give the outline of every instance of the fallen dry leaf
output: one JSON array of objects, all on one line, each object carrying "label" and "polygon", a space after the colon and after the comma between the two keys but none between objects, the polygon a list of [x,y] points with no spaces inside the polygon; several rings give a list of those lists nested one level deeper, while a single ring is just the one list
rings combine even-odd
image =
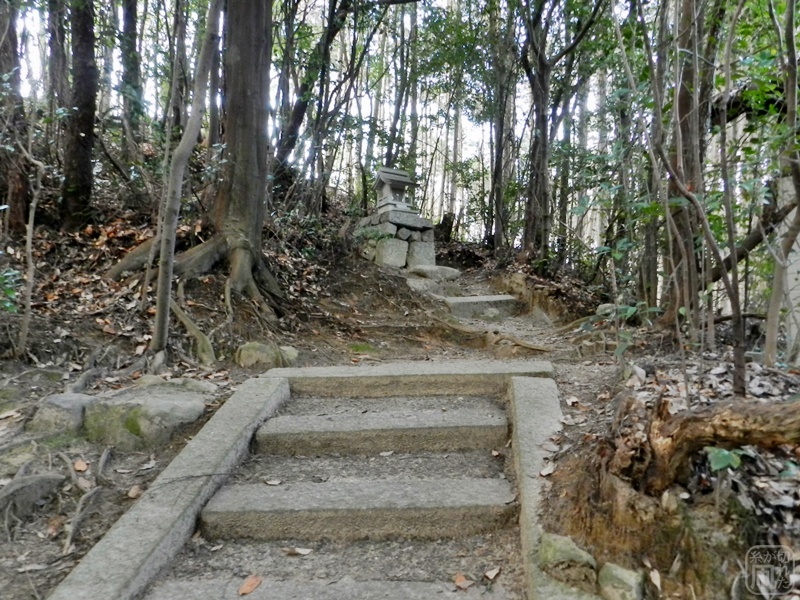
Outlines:
[{"label": "fallen dry leaf", "polygon": [[127,494],[128,497],[132,499],[137,499],[143,495],[144,491],[141,486],[137,485],[133,485],[130,489]]},{"label": "fallen dry leaf", "polygon": [[387,452],[382,452],[381,451],[380,456],[385,457],[392,456],[394,453],[394,451],[385,451]]},{"label": "fallen dry leaf", "polygon": [[555,472],[556,468],[556,463],[550,462],[548,462],[544,469],[541,470],[539,474],[544,477],[548,476]]},{"label": "fallen dry leaf", "polygon": [[276,479],[272,479],[268,480],[265,480],[264,483],[269,486],[276,486],[280,485],[283,481]]},{"label": "fallen dry leaf", "polygon": [[78,459],[74,462],[73,467],[76,472],[84,472],[88,469],[88,465],[85,461],[81,459]]},{"label": "fallen dry leaf", "polygon": [[94,488],[94,483],[91,481],[83,477],[78,477],[77,484],[79,489],[85,492],[87,492]]},{"label": "fallen dry leaf", "polygon": [[249,575],[244,581],[241,585],[238,590],[238,595],[240,596],[247,595],[254,591],[262,582],[262,578],[257,575]]},{"label": "fallen dry leaf", "polygon": [[494,568],[489,570],[484,573],[485,578],[490,581],[493,581],[501,571],[501,567],[496,567]]},{"label": "fallen dry leaf", "polygon": [[456,574],[454,580],[454,584],[458,589],[462,590],[466,590],[470,587],[476,583],[468,578],[462,573],[460,572]]},{"label": "fallen dry leaf", "polygon": [[149,470],[153,469],[156,465],[156,461],[152,458],[150,461],[142,465],[139,469],[141,471]]},{"label": "fallen dry leaf", "polygon": [[284,547],[280,549],[287,555],[290,556],[305,556],[311,553],[313,549],[294,547]]},{"label": "fallen dry leaf", "polygon": [[56,515],[48,520],[47,535],[48,538],[51,539],[55,538],[61,531],[66,521],[65,517],[61,515]]},{"label": "fallen dry leaf", "polygon": [[578,404],[579,403],[579,399],[575,396],[570,396],[565,399],[565,402],[570,406],[574,406]]}]

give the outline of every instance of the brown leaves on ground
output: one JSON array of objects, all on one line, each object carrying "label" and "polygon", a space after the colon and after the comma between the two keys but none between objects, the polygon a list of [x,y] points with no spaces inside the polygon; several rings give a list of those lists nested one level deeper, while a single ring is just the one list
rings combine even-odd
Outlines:
[{"label": "brown leaves on ground", "polygon": [[262,577],[254,574],[247,577],[240,586],[238,590],[238,595],[241,596],[247,595],[251,593],[261,585],[262,581]]}]

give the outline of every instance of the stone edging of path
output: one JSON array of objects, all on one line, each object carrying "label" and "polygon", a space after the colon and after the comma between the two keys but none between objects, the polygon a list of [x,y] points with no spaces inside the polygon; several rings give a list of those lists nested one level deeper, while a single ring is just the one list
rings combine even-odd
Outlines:
[{"label": "stone edging of path", "polygon": [[146,492],[90,551],[48,598],[52,600],[102,599],[127,600],[136,597],[173,558],[194,532],[198,513],[248,451],[248,447],[256,429],[268,418],[275,414],[290,395],[288,381],[284,379],[252,379],[244,382],[159,476]]},{"label": "stone edging of path", "polygon": [[524,570],[526,579],[527,596],[528,600],[590,600],[598,597],[567,586],[550,577],[539,568],[539,549],[542,532],[538,516],[541,506],[543,480],[539,473],[544,469],[548,452],[541,446],[555,433],[561,429],[561,411],[557,386],[552,379],[533,379],[526,377],[513,377],[509,386],[508,403],[509,415],[512,422],[512,443],[520,508],[519,519]]}]

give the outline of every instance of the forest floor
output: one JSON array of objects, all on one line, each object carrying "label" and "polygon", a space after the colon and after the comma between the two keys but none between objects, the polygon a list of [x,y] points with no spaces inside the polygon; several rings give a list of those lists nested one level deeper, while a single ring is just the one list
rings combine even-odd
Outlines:
[{"label": "forest floor", "polygon": [[[569,327],[540,311],[491,323],[470,320],[453,329],[441,305],[412,291],[399,274],[382,270],[360,259],[336,235],[322,236],[328,261],[321,260],[306,231],[272,246],[267,256],[287,294],[278,331],[267,329],[248,302],[236,302],[234,319],[228,320],[223,303],[224,274],[219,271],[182,285],[180,301],[193,320],[207,333],[212,332],[218,361],[213,368],[202,367],[192,360],[191,339],[173,323],[171,362],[164,376],[201,379],[217,385],[219,401],[207,407],[207,419],[236,385],[260,371],[235,366],[234,349],[246,341],[272,341],[299,349],[299,366],[354,365],[400,360],[446,360],[450,358],[538,358],[554,361],[564,412],[564,431],[552,441],[552,465],[540,475],[551,482],[543,516],[546,529],[571,536],[595,556],[649,572],[650,597],[701,598],[746,597],[736,581],[748,547],[757,544],[779,544],[800,550],[797,515],[800,502],[800,448],[784,448],[772,454],[747,447],[737,468],[711,471],[706,455],[698,456],[685,480],[654,501],[640,529],[612,532],[598,498],[598,459],[611,434],[620,397],[633,394],[645,402],[663,394],[673,398],[676,411],[730,396],[730,365],[717,355],[683,355],[666,334],[631,325],[623,339],[629,350],[620,358],[612,350],[623,338],[607,320],[594,318]],[[32,435],[24,429],[42,399],[75,383],[88,369],[99,368],[100,376],[87,382],[85,394],[131,386],[144,372],[134,367],[148,341],[153,310],[151,297],[141,306],[141,273],[116,283],[102,275],[128,249],[151,233],[122,218],[69,236],[42,229],[34,244],[36,273],[30,340],[23,360],[0,359],[0,489],[21,475],[55,471],[66,476],[66,483],[31,516],[0,515],[0,588],[8,599],[45,598],[169,462],[205,420],[186,429],[167,446],[152,452],[111,452],[100,473],[97,468],[106,448],[72,435]],[[465,270],[461,283],[464,295],[486,293],[500,274],[479,252],[456,246],[439,258]],[[799,373],[764,369],[752,362],[748,371],[750,393],[756,401],[787,399],[800,388]],[[564,315],[592,314],[596,307],[579,286],[560,286]],[[0,353],[9,354],[15,345],[21,314],[0,313]],[[11,266],[24,271],[23,245],[8,242],[5,252]],[[202,231],[185,224],[184,244]],[[101,488],[87,503],[80,500],[95,488]],[[592,354],[580,355],[591,339]]]}]

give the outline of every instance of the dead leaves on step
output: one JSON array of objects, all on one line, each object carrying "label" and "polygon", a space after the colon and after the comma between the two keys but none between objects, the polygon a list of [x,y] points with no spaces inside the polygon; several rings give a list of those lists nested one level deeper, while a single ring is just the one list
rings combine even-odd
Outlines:
[{"label": "dead leaves on step", "polygon": [[247,595],[251,593],[261,585],[263,579],[259,576],[254,574],[247,577],[240,586],[238,590],[238,595],[241,596]]},{"label": "dead leaves on step", "polygon": [[[461,572],[457,572],[454,578],[453,583],[457,591],[466,591],[477,584],[478,582]],[[494,567],[483,572],[482,581],[487,587],[492,585],[500,573],[501,571],[501,567]]]}]

